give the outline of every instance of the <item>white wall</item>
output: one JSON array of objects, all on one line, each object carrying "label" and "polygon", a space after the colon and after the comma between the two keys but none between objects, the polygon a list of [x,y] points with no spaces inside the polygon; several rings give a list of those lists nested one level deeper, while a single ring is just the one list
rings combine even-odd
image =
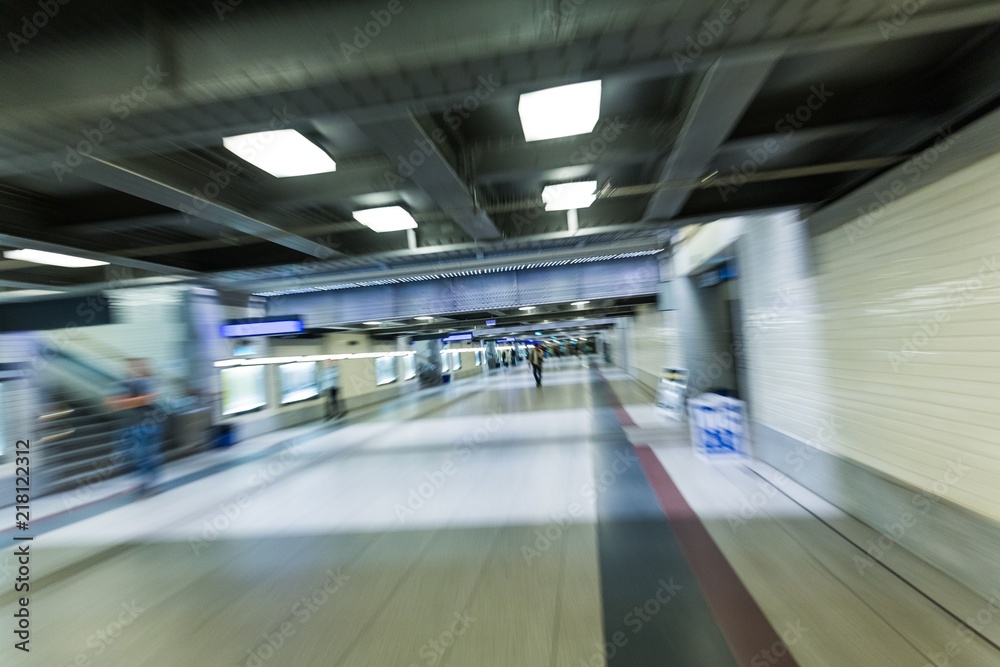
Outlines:
[{"label": "white wall", "polygon": [[742,246],[747,313],[762,323],[750,350],[752,416],[760,422],[802,440],[817,442],[832,452],[1000,521],[1000,331],[1000,155],[993,156],[888,202],[875,217],[860,218],[817,237],[812,244],[816,276],[811,278],[804,228],[787,217],[754,226]]},{"label": "white wall", "polygon": [[951,500],[1000,520],[1000,265],[1000,155],[996,155],[888,205],[881,219],[863,229],[849,225],[818,237],[815,246],[820,298],[830,373],[830,392],[835,415],[843,419],[843,430],[835,445],[841,453],[929,491],[959,462],[971,467],[946,493]]},{"label": "white wall", "polygon": [[829,438],[827,427],[831,419],[831,406],[828,394],[827,349],[821,330],[826,314],[819,302],[816,286],[819,278],[813,278],[809,255],[809,236],[805,223],[790,213],[754,220],[738,243],[740,293],[743,311],[743,343],[747,368],[745,393],[751,418],[771,428],[810,444],[820,445]]},{"label": "white wall", "polygon": [[632,353],[629,358],[630,366],[629,373],[647,387],[655,390],[658,383],[661,369],[665,366],[676,368],[684,366],[679,333],[677,325],[678,315],[677,311],[660,311],[655,304],[638,306],[630,332]]}]

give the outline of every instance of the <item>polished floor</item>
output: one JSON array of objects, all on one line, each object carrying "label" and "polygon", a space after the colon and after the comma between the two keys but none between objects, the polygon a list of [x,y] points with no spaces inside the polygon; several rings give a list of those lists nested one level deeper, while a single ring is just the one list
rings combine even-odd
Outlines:
[{"label": "polished floor", "polygon": [[[0,648],[0,665],[119,665],[530,666],[931,665],[998,665],[1000,654],[986,636],[957,634],[956,620],[924,593],[917,573],[910,581],[878,568],[858,574],[852,545],[829,526],[847,521],[786,481],[742,522],[732,520],[770,473],[756,464],[710,465],[690,455],[685,425],[666,419],[623,373],[589,359],[562,359],[547,365],[544,387],[536,388],[526,365],[412,395],[337,425],[309,425],[178,463],[165,472],[163,493],[137,502],[124,492],[126,480],[111,481],[83,501],[66,495],[41,500],[31,550],[31,653],[14,652],[9,635]],[[9,547],[0,554],[0,615],[9,621],[16,603],[11,584],[16,568]]]}]

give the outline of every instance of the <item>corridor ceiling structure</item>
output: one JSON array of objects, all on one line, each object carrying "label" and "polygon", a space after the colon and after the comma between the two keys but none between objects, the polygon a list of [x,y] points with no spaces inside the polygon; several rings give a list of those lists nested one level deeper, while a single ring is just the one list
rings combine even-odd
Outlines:
[{"label": "corridor ceiling structure", "polygon": [[[326,284],[545,262],[549,258],[590,258],[659,251],[683,225],[763,211],[822,207],[994,108],[1000,97],[1000,2],[981,0],[887,3],[876,0],[664,0],[630,2],[619,0],[375,0],[371,2],[134,0],[41,5],[35,0],[6,0],[7,45],[0,53],[0,250],[33,248],[104,261],[108,265],[86,268],[53,267],[17,259],[0,259],[0,286],[7,290],[51,290],[189,279],[243,293],[274,293]],[[591,133],[526,142],[518,112],[521,94],[587,81],[601,81],[599,117]],[[279,179],[224,148],[223,138],[269,130],[259,149],[281,130],[295,130],[334,160],[335,171]],[[542,190],[546,185],[595,180],[597,201],[575,215],[543,209]],[[416,229],[377,233],[355,220],[354,211],[396,205],[411,213]]]}]

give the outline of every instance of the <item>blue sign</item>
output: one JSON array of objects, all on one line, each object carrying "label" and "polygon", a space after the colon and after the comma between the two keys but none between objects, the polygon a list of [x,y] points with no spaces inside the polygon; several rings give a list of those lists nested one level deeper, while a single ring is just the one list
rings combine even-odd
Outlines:
[{"label": "blue sign", "polygon": [[497,325],[496,324],[496,320],[486,320],[486,321],[485,325],[488,327]]},{"label": "blue sign", "polygon": [[746,422],[746,407],[744,402],[735,399],[712,394],[705,394],[689,401],[690,422],[692,443],[698,455],[708,458],[726,458],[747,456]]},{"label": "blue sign", "polygon": [[221,326],[221,333],[222,337],[241,338],[259,336],[303,333],[304,325],[302,319],[276,319],[274,320],[244,321],[229,322]]},{"label": "blue sign", "polygon": [[440,340],[444,342],[471,341],[473,339],[473,335],[471,332],[461,333],[452,334]]}]

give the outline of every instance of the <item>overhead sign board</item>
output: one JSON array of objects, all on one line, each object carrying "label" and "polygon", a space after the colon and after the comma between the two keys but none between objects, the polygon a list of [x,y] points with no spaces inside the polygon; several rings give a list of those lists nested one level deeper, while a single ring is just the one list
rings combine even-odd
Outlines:
[{"label": "overhead sign board", "polygon": [[300,319],[283,318],[279,319],[265,319],[259,320],[243,320],[229,321],[221,326],[221,336],[229,338],[241,338],[258,336],[295,334],[304,332],[304,322]]}]

